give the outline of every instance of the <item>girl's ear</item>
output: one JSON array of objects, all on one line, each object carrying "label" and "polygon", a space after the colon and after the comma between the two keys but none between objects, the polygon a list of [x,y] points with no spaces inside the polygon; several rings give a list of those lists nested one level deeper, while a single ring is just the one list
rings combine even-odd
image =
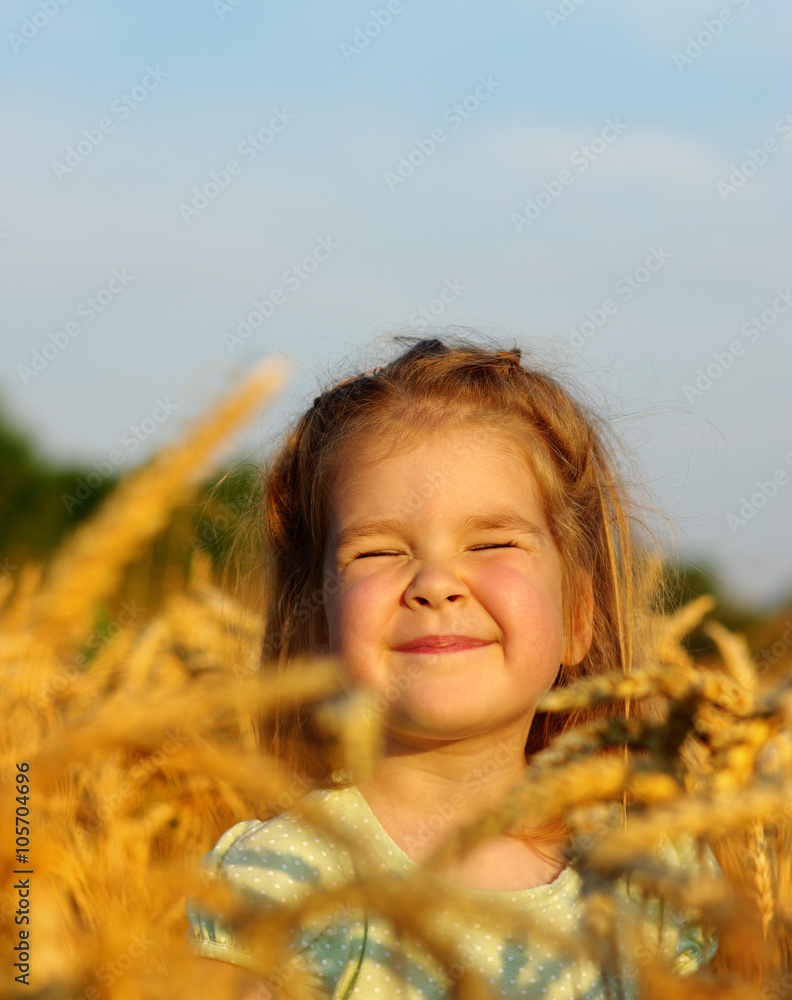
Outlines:
[{"label": "girl's ear", "polygon": [[562,665],[572,666],[582,661],[587,654],[593,638],[593,618],[594,608],[593,585],[591,577],[586,573],[581,573],[578,578],[576,590],[576,599],[573,618],[573,625],[571,635],[565,632],[562,659]]}]

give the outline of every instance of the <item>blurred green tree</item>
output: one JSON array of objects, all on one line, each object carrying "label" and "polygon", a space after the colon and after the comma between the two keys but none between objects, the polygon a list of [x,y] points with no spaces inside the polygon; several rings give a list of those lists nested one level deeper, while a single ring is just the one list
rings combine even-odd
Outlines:
[{"label": "blurred green tree", "polygon": [[57,546],[65,534],[90,513],[116,483],[116,477],[97,477],[101,480],[93,489],[86,484],[82,499],[76,496],[79,482],[93,471],[70,465],[57,467],[40,456],[34,443],[13,425],[5,412],[0,408],[0,559],[6,572],[11,571],[28,559],[40,560]]}]

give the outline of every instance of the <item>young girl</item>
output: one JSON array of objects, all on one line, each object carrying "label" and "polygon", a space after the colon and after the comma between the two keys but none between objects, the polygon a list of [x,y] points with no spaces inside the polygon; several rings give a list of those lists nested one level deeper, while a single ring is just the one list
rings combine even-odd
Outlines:
[{"label": "young girl", "polygon": [[[264,513],[272,590],[264,643],[264,669],[280,669],[297,655],[329,653],[344,663],[344,688],[373,690],[387,706],[385,754],[373,774],[354,784],[340,782],[309,715],[293,715],[267,732],[268,745],[315,786],[304,802],[321,810],[344,836],[337,840],[294,812],[265,822],[247,820],[226,831],[205,860],[210,870],[268,909],[291,908],[319,887],[330,892],[355,880],[372,858],[377,872],[410,878],[447,838],[527,776],[531,757],[564,729],[593,715],[536,714],[537,703],[547,691],[579,677],[631,667],[637,591],[630,522],[615,465],[592,417],[552,378],[521,366],[520,350],[489,351],[465,341],[449,346],[436,339],[417,342],[385,367],[348,379],[317,398],[289,436],[269,468]],[[567,998],[606,997],[598,967],[576,943],[583,918],[580,876],[567,864],[562,824],[536,837],[499,834],[444,867],[433,884],[433,929],[453,946],[454,963],[444,965],[415,939],[400,937],[374,906],[310,922],[294,933],[294,963],[311,975],[321,997],[450,998],[464,969],[477,974],[493,996]],[[245,966],[263,976],[260,996],[273,996],[294,972],[289,963],[264,969],[222,918],[187,907],[199,954]],[[661,949],[679,972],[694,971],[713,951],[694,924],[665,919]],[[536,929],[530,934],[487,914],[490,904],[506,905]],[[441,902],[444,891],[470,901],[467,920]],[[639,970],[631,969],[619,985],[628,996],[634,992]],[[629,899],[625,893],[621,917],[629,919]]]}]

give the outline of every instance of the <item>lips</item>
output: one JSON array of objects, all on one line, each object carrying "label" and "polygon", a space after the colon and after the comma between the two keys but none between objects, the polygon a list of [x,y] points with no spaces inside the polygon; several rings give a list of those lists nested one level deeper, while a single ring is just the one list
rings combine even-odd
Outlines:
[{"label": "lips", "polygon": [[454,652],[489,645],[492,641],[464,635],[425,635],[406,642],[394,647],[395,651],[406,652],[422,652],[441,653]]}]

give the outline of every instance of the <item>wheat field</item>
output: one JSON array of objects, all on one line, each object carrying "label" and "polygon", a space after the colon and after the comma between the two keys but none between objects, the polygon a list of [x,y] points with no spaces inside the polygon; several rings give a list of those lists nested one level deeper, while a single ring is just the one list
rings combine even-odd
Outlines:
[{"label": "wheat field", "polygon": [[[297,915],[283,911],[274,922],[200,876],[199,859],[226,829],[240,820],[270,815],[285,804],[298,804],[299,779],[258,748],[256,720],[279,702],[316,701],[339,690],[332,663],[297,663],[288,683],[264,679],[257,671],[262,618],[218,585],[206,554],[195,551],[187,574],[171,573],[155,606],[129,595],[129,568],[163,528],[216,446],[269,398],[285,377],[275,364],[265,364],[216,405],[188,436],[123,482],[91,520],[78,528],[46,567],[26,566],[0,581],[0,658],[3,735],[0,765],[0,905],[2,996],[74,1000],[241,997],[251,982],[244,969],[195,957],[188,947],[185,899],[191,896],[256,930],[261,960],[281,967],[286,931]],[[696,911],[721,942],[713,967],[691,977],[676,976],[632,942],[642,998],[779,998],[792,995],[792,685],[782,669],[760,675],[744,639],[719,626],[712,600],[701,598],[655,624],[651,655],[631,675],[596,678],[548,695],[542,707],[549,711],[613,701],[632,704],[650,698],[660,709],[655,722],[594,723],[568,733],[535,759],[526,784],[454,837],[436,857],[438,863],[527,817],[535,822],[562,813],[571,832],[574,857],[588,887],[589,939],[577,944],[607,967],[615,931],[608,902],[624,872],[647,894]],[[314,913],[364,902],[386,915],[397,928],[422,938],[443,964],[456,958],[430,931],[433,900],[413,879],[396,888],[372,878],[309,901]],[[346,766],[363,772],[376,758],[382,717],[354,699],[323,713],[336,730]],[[713,849],[723,874],[694,877],[648,860],[661,838],[681,834]],[[719,657],[696,663],[686,650],[683,637],[704,619]],[[459,997],[488,998],[487,985],[466,969],[455,984]],[[600,820],[611,804],[627,805],[628,821],[614,829]],[[283,985],[284,997],[310,995],[297,974]],[[637,753],[595,752],[628,744]]]}]

